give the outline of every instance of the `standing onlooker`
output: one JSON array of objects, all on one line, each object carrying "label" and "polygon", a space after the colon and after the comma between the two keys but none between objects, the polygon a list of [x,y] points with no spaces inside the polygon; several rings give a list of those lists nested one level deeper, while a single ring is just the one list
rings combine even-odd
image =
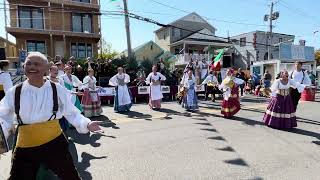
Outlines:
[{"label": "standing onlooker", "polygon": [[[302,67],[302,62],[297,61],[296,63],[295,61],[295,70],[290,73],[290,77],[288,77],[294,81],[294,82],[306,85],[307,86],[311,85],[311,81],[308,75]],[[298,104],[299,101],[301,97],[301,92],[300,92],[296,89],[291,88],[291,92],[290,93],[294,107],[295,112],[296,111]]]},{"label": "standing onlooker", "polygon": [[257,88],[255,87],[259,85],[260,85],[261,77],[257,72],[254,72],[252,76],[252,81],[253,89]]},{"label": "standing onlooker", "polygon": [[314,75],[312,71],[308,71],[308,74],[311,81],[311,84],[315,85],[316,76]]},{"label": "standing onlooker", "polygon": [[9,61],[3,60],[1,61],[0,62],[0,101],[5,95],[5,94],[13,85],[10,74],[4,71],[7,71],[9,67]]},{"label": "standing onlooker", "polygon": [[86,75],[86,73],[80,65],[79,64],[76,68],[75,72],[73,74],[79,79],[84,79]]},{"label": "standing onlooker", "polygon": [[[246,80],[245,77],[244,71],[243,73],[241,68],[239,68],[237,74],[236,73],[236,78],[240,79],[244,81]],[[245,84],[240,84],[239,87],[240,87],[241,95],[242,96],[243,96],[244,88]]]}]

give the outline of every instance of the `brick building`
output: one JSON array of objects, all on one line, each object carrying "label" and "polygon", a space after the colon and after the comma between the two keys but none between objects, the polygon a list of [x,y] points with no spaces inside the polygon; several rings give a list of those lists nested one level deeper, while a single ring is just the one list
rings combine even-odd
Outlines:
[{"label": "brick building", "polygon": [[93,57],[97,55],[98,51],[98,43],[101,37],[100,26],[100,0],[19,0],[8,0],[10,8],[10,27],[6,27],[7,32],[15,37],[17,49],[24,49],[28,51],[39,51],[45,54],[50,58],[52,58],[56,55],[60,55],[67,58],[71,56],[75,56],[79,59],[83,59],[87,57]]}]

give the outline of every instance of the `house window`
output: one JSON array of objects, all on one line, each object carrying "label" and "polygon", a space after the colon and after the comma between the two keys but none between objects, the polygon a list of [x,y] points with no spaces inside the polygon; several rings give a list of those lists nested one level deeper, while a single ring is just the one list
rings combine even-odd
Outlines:
[{"label": "house window", "polygon": [[43,41],[39,41],[27,40],[27,51],[30,52],[36,51],[40,52],[44,54],[46,54],[45,42]]},{"label": "house window", "polygon": [[71,55],[77,58],[82,59],[83,59],[87,57],[92,57],[93,53],[92,52],[92,44],[80,43],[71,43]]},{"label": "house window", "polygon": [[240,38],[240,45],[241,47],[246,46],[246,38],[244,37],[245,38]]},{"label": "house window", "polygon": [[279,43],[283,42],[283,39],[281,38],[279,38]]},{"label": "house window", "polygon": [[90,3],[90,0],[71,0],[77,2]]},{"label": "house window", "polygon": [[150,50],[153,50],[153,45],[151,43]]},{"label": "house window", "polygon": [[163,39],[166,39],[166,31],[163,31]]},{"label": "house window", "polygon": [[72,18],[72,28],[73,32],[79,32],[92,33],[92,16],[89,14],[85,14],[73,13]]},{"label": "house window", "polygon": [[92,45],[91,44],[87,44],[87,57],[92,57]]},{"label": "house window", "polygon": [[43,9],[30,7],[23,7],[19,6],[18,16],[19,18],[19,27],[24,28],[25,28],[44,29],[43,16]]}]

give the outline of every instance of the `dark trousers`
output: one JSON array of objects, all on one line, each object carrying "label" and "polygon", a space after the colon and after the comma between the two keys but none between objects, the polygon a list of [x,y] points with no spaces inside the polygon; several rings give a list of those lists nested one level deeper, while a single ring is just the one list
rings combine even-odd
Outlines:
[{"label": "dark trousers", "polygon": [[291,88],[290,93],[294,108],[295,112],[296,111],[298,104],[299,101],[301,97],[301,93],[299,93],[297,89],[295,89]]},{"label": "dark trousers", "polygon": [[241,96],[243,96],[244,88],[244,84],[243,84],[239,86],[241,92]]},{"label": "dark trousers", "polygon": [[48,143],[38,147],[28,148],[16,148],[13,154],[12,161],[12,165],[9,180],[36,180],[37,173],[41,163],[47,168],[53,171],[60,179],[65,180],[79,180],[81,179],[73,163],[72,157],[68,149],[68,143],[64,135],[60,135],[59,137]]}]

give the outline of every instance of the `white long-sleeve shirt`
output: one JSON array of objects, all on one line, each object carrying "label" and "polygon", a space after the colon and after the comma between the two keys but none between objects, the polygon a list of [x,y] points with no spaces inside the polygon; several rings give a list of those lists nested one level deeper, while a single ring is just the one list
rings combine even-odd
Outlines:
[{"label": "white long-sleeve shirt", "polygon": [[208,75],[204,81],[203,80],[202,85],[207,84],[211,82],[217,84],[219,83],[217,79],[214,75],[210,74],[211,75]]},{"label": "white long-sleeve shirt", "polygon": [[[50,81],[47,80],[42,87],[38,88],[29,84],[28,80],[23,82],[20,99],[20,112],[19,114],[24,124],[33,124],[42,122],[46,122],[52,116],[53,104],[53,93]],[[57,90],[58,100],[59,109],[56,115],[56,119],[61,119],[63,115],[69,122],[71,124],[76,128],[79,133],[89,133],[87,126],[91,121],[87,118],[83,116],[79,110],[75,107],[71,101],[70,96],[66,89],[56,83]],[[15,113],[14,99],[16,86],[14,86],[7,92],[5,96],[0,103],[0,123],[3,129],[4,133],[7,139],[9,134],[9,130],[13,125],[15,118],[16,120]]]},{"label": "white long-sleeve shirt", "polygon": [[271,89],[272,95],[274,97],[276,97],[279,90],[286,90],[292,87],[293,88],[297,89],[300,93],[305,89],[306,85],[302,84],[299,83],[301,82],[295,82],[294,80],[290,79],[289,80],[287,84],[285,84],[281,83],[280,79],[278,79],[274,81],[270,89]]},{"label": "white long-sleeve shirt", "polygon": [[[306,71],[297,71],[295,70],[289,74],[291,79],[298,83],[301,83],[308,86],[309,85],[311,85],[311,80],[309,76]],[[292,74],[292,78],[291,76]],[[304,79],[303,77],[304,75]]]},{"label": "white long-sleeve shirt", "polygon": [[13,82],[12,82],[10,74],[6,72],[2,72],[0,69],[0,85],[3,85],[3,88],[5,93],[13,86]]},{"label": "white long-sleeve shirt", "polygon": [[83,84],[82,88],[85,89],[89,89],[91,91],[95,91],[96,89],[96,85],[97,81],[95,77],[86,76],[83,80]]}]

